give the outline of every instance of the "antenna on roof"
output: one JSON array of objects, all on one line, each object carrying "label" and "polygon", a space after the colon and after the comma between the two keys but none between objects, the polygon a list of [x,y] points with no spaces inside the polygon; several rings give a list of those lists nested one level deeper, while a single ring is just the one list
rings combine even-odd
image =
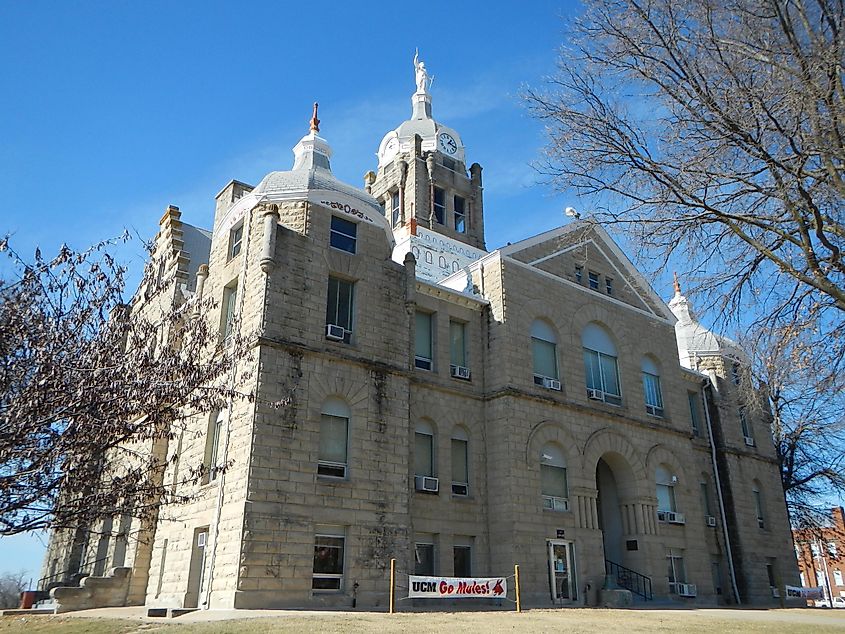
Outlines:
[{"label": "antenna on roof", "polygon": [[571,207],[566,207],[564,212],[566,216],[575,218],[576,219],[580,219],[581,215],[580,214],[575,208]]}]

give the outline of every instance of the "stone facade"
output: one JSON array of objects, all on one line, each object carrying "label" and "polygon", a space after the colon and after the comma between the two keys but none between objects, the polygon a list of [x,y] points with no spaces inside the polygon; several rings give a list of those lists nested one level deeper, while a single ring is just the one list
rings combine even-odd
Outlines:
[{"label": "stone facade", "polygon": [[[602,228],[581,220],[495,251],[485,251],[481,166],[466,168],[465,150],[456,132],[431,119],[431,95],[420,90],[413,95],[414,115],[381,141],[378,169],[365,175],[365,191],[341,183],[330,174],[331,151],[316,122],[296,147],[293,170],[268,174],[256,188],[234,180],[218,194],[208,253],[189,253],[175,242],[175,264],[185,277],[179,302],[210,295],[218,301],[221,334],[237,313],[237,327],[256,344],[238,364],[258,397],[255,403],[235,401],[226,412],[200,415],[166,447],[153,448],[169,458],[164,482],[193,498],[188,504],[162,508],[155,525],[123,531],[133,545],[122,554],[134,581],[126,601],[164,608],[386,607],[389,561],[396,558],[400,593],[407,588],[407,574],[506,576],[520,563],[524,605],[583,605],[595,598],[610,572],[613,581],[654,597],[698,604],[736,603],[774,604],[768,562],[777,586],[799,583],[767,420],[739,420],[741,402],[731,378],[741,355],[728,341],[701,328],[679,290],[667,307]],[[96,539],[55,534],[44,570],[62,569],[73,550],[97,551]],[[202,463],[213,468],[207,482],[183,482],[185,468]],[[158,239],[172,244],[177,213],[169,210]],[[78,567],[92,558],[73,556]]]}]

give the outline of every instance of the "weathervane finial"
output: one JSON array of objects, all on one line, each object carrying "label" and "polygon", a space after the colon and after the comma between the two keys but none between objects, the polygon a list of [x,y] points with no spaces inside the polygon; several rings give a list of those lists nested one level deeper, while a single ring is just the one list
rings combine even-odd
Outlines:
[{"label": "weathervane finial", "polygon": [[312,117],[310,121],[310,128],[311,132],[318,133],[319,131],[319,127],[320,121],[317,117],[318,111],[318,102],[314,102],[313,107],[313,113]]},{"label": "weathervane finial", "polygon": [[680,295],[681,293],[681,289],[678,277],[677,272],[673,272],[674,284],[674,290],[676,295]]}]

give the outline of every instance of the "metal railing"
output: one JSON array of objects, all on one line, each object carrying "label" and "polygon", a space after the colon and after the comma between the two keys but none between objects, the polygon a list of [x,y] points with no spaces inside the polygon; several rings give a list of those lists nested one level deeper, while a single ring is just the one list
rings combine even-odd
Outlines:
[{"label": "metal railing", "polygon": [[49,585],[55,583],[62,584],[66,583],[77,584],[83,577],[90,576],[96,565],[107,560],[108,556],[95,560],[87,561],[79,565],[77,569],[69,569],[50,575],[40,578],[37,585],[37,590],[42,591],[49,590]]},{"label": "metal railing", "polygon": [[605,564],[606,574],[612,576],[619,587],[626,589],[646,600],[653,600],[652,583],[650,578],[635,571],[609,560],[605,560]]}]

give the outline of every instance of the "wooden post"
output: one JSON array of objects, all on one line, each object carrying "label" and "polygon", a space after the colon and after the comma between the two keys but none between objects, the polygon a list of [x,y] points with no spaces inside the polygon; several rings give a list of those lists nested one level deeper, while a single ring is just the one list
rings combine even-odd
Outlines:
[{"label": "wooden post", "polygon": [[515,564],[514,568],[515,572],[515,588],[516,610],[518,613],[521,612],[520,588],[519,573],[519,565]]},{"label": "wooden post", "polygon": [[390,577],[389,600],[389,613],[394,615],[395,611],[395,567],[396,559],[392,558],[390,561]]}]

